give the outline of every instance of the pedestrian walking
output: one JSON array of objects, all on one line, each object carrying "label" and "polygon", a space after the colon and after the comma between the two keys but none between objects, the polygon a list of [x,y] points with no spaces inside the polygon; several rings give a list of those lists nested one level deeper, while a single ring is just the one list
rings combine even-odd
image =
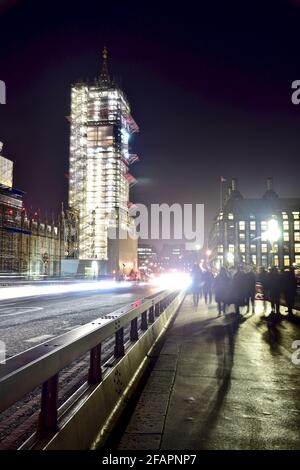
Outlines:
[{"label": "pedestrian walking", "polygon": [[212,302],[212,291],[213,287],[214,279],[213,273],[208,269],[205,271],[204,271],[202,275],[203,289],[205,304],[206,304],[209,302],[210,305]]},{"label": "pedestrian walking", "polygon": [[250,310],[250,303],[251,301],[252,313],[253,315],[255,312],[255,305],[256,285],[256,277],[254,272],[251,268],[251,270],[245,273],[245,284],[247,312],[248,314]]},{"label": "pedestrian walking", "polygon": [[244,272],[242,271],[240,267],[238,267],[236,272],[233,277],[232,284],[232,295],[233,302],[235,306],[235,310],[236,314],[240,314],[240,307],[245,305],[246,303],[246,276]]},{"label": "pedestrian walking", "polygon": [[192,269],[191,275],[192,279],[192,286],[193,300],[194,306],[198,306],[199,302],[201,285],[202,279],[202,272],[198,264],[196,263],[195,263]]},{"label": "pedestrian walking", "polygon": [[297,279],[293,268],[291,268],[283,274],[283,290],[287,308],[289,318],[293,315],[293,311],[297,289]]},{"label": "pedestrian walking", "polygon": [[269,276],[269,292],[272,311],[270,312],[273,313],[277,316],[278,315],[280,315],[280,303],[281,281],[281,277],[276,267],[272,267]]},{"label": "pedestrian walking", "polygon": [[231,280],[225,268],[223,267],[222,267],[219,274],[216,277],[214,281],[215,300],[216,300],[218,307],[218,312],[220,317],[222,312],[225,314],[226,312],[226,307],[228,304],[228,295],[230,290]]},{"label": "pedestrian walking", "polygon": [[261,285],[262,293],[263,297],[263,301],[264,313],[266,310],[266,302],[269,298],[269,274],[265,269],[263,266],[260,270],[260,271],[258,279]]}]

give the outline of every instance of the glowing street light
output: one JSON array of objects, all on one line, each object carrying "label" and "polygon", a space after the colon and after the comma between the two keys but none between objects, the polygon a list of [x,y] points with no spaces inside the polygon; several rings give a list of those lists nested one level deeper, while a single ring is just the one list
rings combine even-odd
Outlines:
[{"label": "glowing street light", "polygon": [[281,236],[281,232],[279,227],[278,222],[276,219],[272,218],[267,223],[267,229],[262,235],[262,239],[270,242],[271,248],[270,254],[271,258],[270,260],[270,264],[273,265],[274,261],[274,259],[272,255],[274,252],[274,244],[278,241]]},{"label": "glowing street light", "polygon": [[209,249],[207,249],[206,253],[207,257],[210,257],[212,253],[213,252]]},{"label": "glowing street light", "polygon": [[279,222],[275,219],[270,219],[267,224],[268,228],[266,232],[263,233],[264,238],[269,241],[272,244],[276,242],[277,242],[281,235],[281,232],[278,223]]}]

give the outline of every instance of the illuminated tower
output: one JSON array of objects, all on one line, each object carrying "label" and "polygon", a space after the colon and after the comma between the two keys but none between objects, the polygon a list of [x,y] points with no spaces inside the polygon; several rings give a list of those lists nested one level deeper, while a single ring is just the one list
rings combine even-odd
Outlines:
[{"label": "illuminated tower", "polygon": [[127,230],[134,223],[128,213],[129,201],[129,188],[136,181],[128,172],[129,164],[136,160],[137,156],[130,153],[128,144],[131,134],[138,131],[138,127],[131,116],[129,103],[123,92],[111,81],[108,71],[107,62],[107,51],[104,47],[103,54],[103,62],[101,74],[93,83],[77,83],[72,86],[71,97],[71,120],[69,183],[69,206],[78,213],[79,221],[79,236],[78,251],[80,260],[109,261],[109,246],[108,231],[111,226]]}]

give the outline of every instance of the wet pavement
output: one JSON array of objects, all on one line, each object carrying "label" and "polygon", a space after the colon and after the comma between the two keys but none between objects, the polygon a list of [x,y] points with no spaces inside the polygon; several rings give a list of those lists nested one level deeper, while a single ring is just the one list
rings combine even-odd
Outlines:
[{"label": "wet pavement", "polygon": [[163,347],[118,446],[119,449],[176,450],[227,449],[300,449],[300,366],[292,362],[293,342],[300,339],[300,326],[284,319],[275,324],[263,319],[261,302],[257,303],[257,313],[253,315],[242,312],[240,319],[230,308],[226,317],[218,317],[215,304],[206,307],[202,302],[196,309],[192,304],[192,298],[187,296],[174,323],[167,333]]}]

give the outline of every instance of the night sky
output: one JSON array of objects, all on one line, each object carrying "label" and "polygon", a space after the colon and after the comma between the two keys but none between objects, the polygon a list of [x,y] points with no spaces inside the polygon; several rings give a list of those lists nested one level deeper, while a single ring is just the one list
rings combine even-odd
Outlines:
[{"label": "night sky", "polygon": [[283,196],[299,196],[300,144],[300,107],[291,103],[291,82],[300,78],[300,1],[251,1],[235,2],[200,1],[197,8],[193,2],[175,2],[62,1],[16,1],[0,1],[0,79],[7,83],[7,105],[0,105],[0,139],[5,143],[3,154],[15,162],[14,185],[26,191],[25,206],[58,213],[61,201],[67,201],[69,124],[65,117],[70,113],[70,84],[80,78],[92,79],[100,72],[102,47],[106,45],[109,51],[109,69],[129,98],[133,115],[140,127],[140,133],[132,138],[131,145],[142,159],[130,169],[140,182],[134,187],[131,199],[137,202],[204,203],[208,222],[219,206],[219,176],[239,178],[239,188],[245,196],[256,197],[264,193],[266,177],[273,175],[277,192]]}]

